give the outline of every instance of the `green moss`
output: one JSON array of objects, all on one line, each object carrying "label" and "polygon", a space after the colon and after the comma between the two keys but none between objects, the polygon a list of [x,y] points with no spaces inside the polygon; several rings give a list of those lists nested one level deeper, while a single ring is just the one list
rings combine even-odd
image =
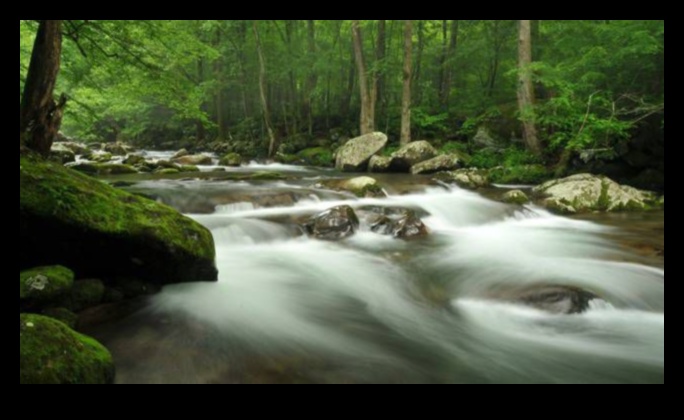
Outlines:
[{"label": "green moss", "polygon": [[60,266],[46,266],[31,269],[20,272],[20,301],[25,301],[42,304],[54,301],[69,292],[74,282],[74,273],[66,267]]},{"label": "green moss", "polygon": [[293,164],[298,163],[302,160],[296,155],[290,154],[278,153],[276,156],[276,160],[281,163],[286,164]]},{"label": "green moss", "polygon": [[126,174],[137,173],[137,170],[133,167],[129,165],[119,164],[98,164],[82,163],[77,165],[72,166],[72,169],[85,173],[93,175],[113,175]]},{"label": "green moss", "polygon": [[328,167],[333,166],[333,161],[332,152],[328,148],[322,147],[311,148],[305,149],[297,153],[297,155],[305,164],[313,166]]},{"label": "green moss", "polygon": [[397,145],[388,145],[381,151],[380,155],[385,157],[389,157],[401,148]]},{"label": "green moss", "polygon": [[607,211],[611,204],[610,198],[608,192],[609,188],[609,184],[604,179],[601,183],[601,189],[599,197],[596,204],[596,209],[602,211]]},{"label": "green moss", "polygon": [[224,166],[234,166],[236,167],[241,165],[242,160],[243,160],[241,155],[237,153],[229,153],[225,155],[219,160],[219,165]]},{"label": "green moss", "polygon": [[200,171],[198,167],[194,165],[182,165],[181,168],[181,172],[198,172]]},{"label": "green moss", "polygon": [[[20,213],[22,240],[22,248],[44,246],[37,232],[33,232],[30,220],[40,221],[63,233],[99,235],[97,240],[124,241],[131,248],[123,251],[138,253],[137,258],[150,257],[143,261],[148,267],[163,254],[167,259],[169,254],[174,256],[175,267],[159,267],[156,271],[165,271],[169,277],[181,277],[180,270],[191,271],[213,265],[215,254],[213,238],[208,230],[193,220],[180,214],[170,207],[117,189],[95,179],[64,167],[43,161],[20,157]],[[34,251],[26,249],[25,254],[29,255]],[[68,250],[58,250],[65,255]],[[155,276],[161,273],[148,273]]]},{"label": "green moss", "polygon": [[20,384],[108,384],[114,381],[114,365],[111,355],[108,350],[95,340],[91,338],[73,331],[63,323],[45,316],[29,314],[20,314]]}]

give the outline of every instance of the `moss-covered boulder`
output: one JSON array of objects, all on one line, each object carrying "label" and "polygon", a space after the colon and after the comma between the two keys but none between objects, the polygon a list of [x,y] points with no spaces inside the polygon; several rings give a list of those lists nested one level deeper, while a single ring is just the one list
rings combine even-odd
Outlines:
[{"label": "moss-covered boulder", "polygon": [[366,170],[371,157],[380,151],[386,144],[388,140],[387,136],[380,132],[374,132],[357,137],[346,142],[336,153],[336,158],[335,167],[340,170],[347,172],[362,172]]},{"label": "moss-covered boulder", "polygon": [[29,314],[20,314],[20,384],[109,384],[114,382],[115,370],[112,357],[108,350],[95,340],[89,337],[75,332],[61,322],[45,316]]},{"label": "moss-covered boulder", "polygon": [[131,154],[124,159],[123,163],[127,165],[131,165],[135,166],[136,165],[140,165],[145,164],[146,160],[143,156],[132,154]]},{"label": "moss-covered boulder", "polygon": [[242,158],[240,154],[232,152],[225,155],[219,160],[219,165],[223,166],[238,167],[240,166],[242,162]]},{"label": "moss-covered boulder", "polygon": [[542,165],[538,164],[529,164],[527,165],[516,165],[508,167],[500,166],[493,168],[489,171],[489,177],[492,183],[507,184],[538,184],[548,180],[552,177],[552,173]]},{"label": "moss-covered boulder", "polygon": [[197,166],[191,165],[182,165],[181,168],[181,172],[199,172],[200,170]]},{"label": "moss-covered boulder", "polygon": [[177,174],[181,172],[179,169],[171,168],[160,168],[154,171],[155,174],[165,175],[168,175]]},{"label": "moss-covered boulder", "polygon": [[541,203],[550,209],[566,213],[579,212],[603,211],[642,210],[650,208],[656,203],[656,197],[653,193],[636,189],[632,187],[621,185],[606,177],[589,174],[579,174],[547,182],[536,187],[533,191],[544,199]]},{"label": "moss-covered boulder", "polygon": [[430,143],[424,140],[411,142],[402,147],[391,155],[391,159],[390,170],[397,172],[408,172],[412,166],[424,161],[429,160],[436,156],[437,152]]},{"label": "moss-covered boulder", "polygon": [[60,266],[46,266],[29,269],[20,272],[20,306],[24,304],[29,305],[42,305],[56,301],[70,292],[74,282],[74,273],[66,267]]},{"label": "moss-covered boulder", "polygon": [[135,152],[135,148],[127,143],[121,142],[116,142],[112,143],[107,143],[103,145],[103,149],[107,152],[119,156],[124,156],[130,153]]},{"label": "moss-covered boulder", "polygon": [[312,217],[304,226],[305,231],[313,238],[324,240],[340,240],[353,235],[358,230],[360,223],[358,218],[351,206],[343,205],[331,208]]},{"label": "moss-covered boulder", "polygon": [[91,163],[81,163],[71,166],[71,169],[92,175],[116,175],[137,173],[137,170],[132,166],[125,164],[113,164]]},{"label": "moss-covered boulder", "polygon": [[431,174],[443,171],[448,171],[457,169],[464,166],[465,160],[458,154],[445,154],[433,158],[413,165],[410,170],[412,174]]},{"label": "moss-covered boulder", "polygon": [[53,163],[22,157],[20,161],[20,270],[33,267],[60,263],[72,269],[78,278],[102,278],[120,275],[132,276],[159,284],[218,279],[214,263],[215,253],[212,235],[206,228],[169,207],[146,198],[128,193],[87,176]]}]

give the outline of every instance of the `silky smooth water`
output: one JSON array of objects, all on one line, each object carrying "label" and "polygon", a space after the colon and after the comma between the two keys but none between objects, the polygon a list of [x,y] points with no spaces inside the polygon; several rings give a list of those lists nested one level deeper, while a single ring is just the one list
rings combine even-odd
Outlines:
[{"label": "silky smooth water", "polygon": [[[112,350],[117,364],[117,381],[123,383],[607,383],[664,382],[664,259],[647,260],[619,242],[624,230],[597,220],[581,220],[555,216],[535,206],[517,207],[506,205],[458,188],[428,187],[423,180],[412,186],[413,193],[380,199],[357,199],[347,195],[313,188],[309,183],[295,180],[255,184],[205,181],[148,181],[135,187],[188,212],[193,198],[217,193],[240,197],[215,206],[214,212],[190,215],[211,229],[217,246],[218,283],[190,283],[165,287],[131,317],[89,331]],[[341,203],[360,209],[375,205],[416,209],[430,230],[429,238],[403,241],[364,230],[341,242],[326,242],[304,237],[294,222]],[[598,295],[585,313],[569,315],[551,314],[502,298],[512,291],[541,284],[578,287]],[[264,208],[244,198],[248,190],[293,193],[292,203]]]}]

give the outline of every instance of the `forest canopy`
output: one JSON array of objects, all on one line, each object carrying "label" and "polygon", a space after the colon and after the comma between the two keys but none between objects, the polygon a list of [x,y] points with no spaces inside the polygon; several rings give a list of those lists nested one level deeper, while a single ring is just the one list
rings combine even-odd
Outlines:
[{"label": "forest canopy", "polygon": [[[62,63],[54,95],[66,94],[68,100],[61,131],[70,136],[89,141],[122,140],[151,145],[222,140],[249,140],[260,146],[269,136],[263,113],[266,108],[273,134],[282,143],[295,136],[328,136],[332,129],[358,135],[361,102],[352,33],[353,21],[270,20],[266,21],[92,21],[64,21]],[[557,21],[531,21],[531,63],[523,70],[518,59],[518,21],[512,20],[413,20],[411,78],[411,132],[414,139],[468,140],[483,124],[509,141],[522,137],[521,117],[515,98],[519,73],[524,70],[531,75],[535,97],[534,118],[545,155],[559,158],[564,150],[616,148],[629,139],[639,125],[647,123],[662,132],[664,128],[664,21],[609,20]],[[405,35],[404,21],[358,21],[362,56],[374,99],[374,129],[388,133],[391,142],[398,142],[401,121]],[[23,89],[38,22],[20,20],[20,96]],[[258,146],[255,154],[265,154],[265,147]]]}]

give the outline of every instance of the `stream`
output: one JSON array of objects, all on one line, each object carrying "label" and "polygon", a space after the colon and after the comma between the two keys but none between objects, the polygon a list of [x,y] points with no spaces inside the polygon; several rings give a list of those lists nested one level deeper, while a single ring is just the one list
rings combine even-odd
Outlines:
[{"label": "stream", "polygon": [[[512,206],[490,199],[506,191],[496,187],[479,193],[429,183],[429,177],[388,174],[375,176],[390,197],[357,199],[349,194],[313,187],[320,179],[355,176],[328,170],[282,165],[251,165],[216,173],[216,178],[155,179],[149,176],[128,176],[138,183],[126,189],[154,197],[206,225],[215,236],[219,282],[171,285],[145,300],[133,315],[86,330],[111,350],[117,366],[117,383],[664,383],[664,256],[664,215],[662,211],[635,214],[597,214],[568,218],[553,215],[535,205]],[[364,227],[352,237],[335,243],[308,238],[295,224],[309,216],[342,203],[354,208],[397,207],[413,209],[429,229],[429,237],[407,241],[377,234]],[[572,287],[596,294],[583,313],[567,314],[550,313],[506,298],[511,293],[538,285]],[[221,175],[232,172],[277,171],[289,177],[279,181],[222,181]],[[166,152],[153,152],[160,158],[168,157]],[[213,173],[215,165],[201,169]]]}]

